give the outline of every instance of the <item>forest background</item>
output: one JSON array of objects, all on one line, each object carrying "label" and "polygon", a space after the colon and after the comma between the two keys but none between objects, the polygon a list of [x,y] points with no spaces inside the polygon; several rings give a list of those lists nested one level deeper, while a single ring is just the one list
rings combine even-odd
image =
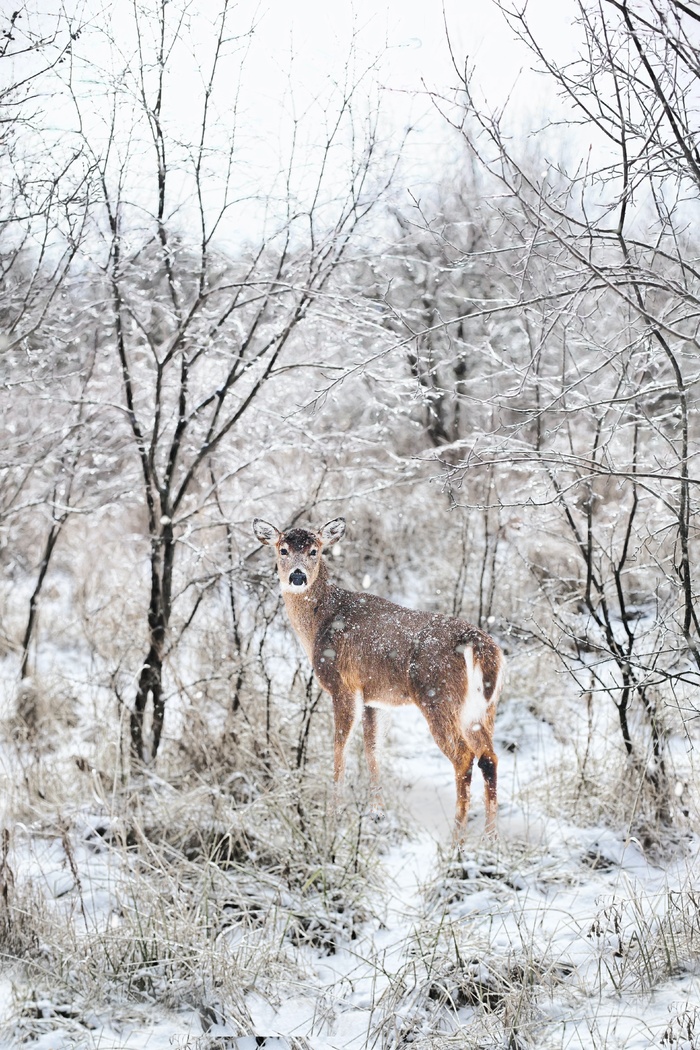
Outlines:
[{"label": "forest background", "polygon": [[[563,5],[484,4],[480,48],[464,16],[435,4],[422,11],[427,59],[395,14],[284,12],[241,2],[27,5],[0,14],[0,352],[3,452],[0,474],[3,837],[0,864],[0,915],[9,1045],[145,1046],[143,1004],[155,1004],[182,1045],[238,1046],[270,1035],[294,1045],[344,1046],[340,1016],[350,1010],[359,1045],[483,1045],[505,1046],[634,1045],[609,997],[667,991],[663,1022],[652,1012],[637,1033],[641,1045],[697,1046],[698,889],[689,858],[695,855],[700,614],[697,590],[700,8],[689,0],[582,0]],[[342,513],[349,532],[330,568],[342,585],[464,618],[489,630],[506,650],[511,672],[496,744],[505,758],[505,835],[494,855],[480,841],[476,814],[468,852],[455,861],[446,835],[400,808],[384,830],[367,826],[362,769],[339,824],[328,809],[332,713],[285,621],[272,563],[251,534],[251,517],[316,526]],[[505,951],[484,933],[475,964],[462,910],[468,895],[481,922],[513,907],[485,891],[544,892],[541,864],[566,837],[546,822],[558,817],[578,829],[577,847],[555,861],[569,886],[603,875],[611,898],[582,895],[577,938],[551,960],[524,918]],[[389,869],[419,855],[410,921],[394,916],[396,965],[380,964],[378,933],[391,908]],[[281,1002],[313,972],[312,1020],[281,1023]],[[362,977],[322,978],[318,960],[354,951],[365,942]],[[397,761],[395,794],[411,789]],[[577,972],[586,1011],[569,986]],[[426,736],[407,763],[434,747]]]}]

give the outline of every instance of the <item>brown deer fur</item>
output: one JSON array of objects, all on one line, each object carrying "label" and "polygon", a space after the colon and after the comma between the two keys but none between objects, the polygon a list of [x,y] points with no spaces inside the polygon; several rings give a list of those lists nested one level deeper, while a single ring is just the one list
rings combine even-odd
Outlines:
[{"label": "brown deer fur", "polygon": [[375,808],[381,809],[377,755],[377,708],[416,704],[426,719],[434,739],[454,767],[457,795],[455,819],[456,836],[461,837],[467,825],[473,762],[476,758],[485,780],[486,832],[495,835],[497,803],[497,762],[492,739],[496,708],[502,684],[504,663],[502,652],[490,636],[461,619],[404,608],[375,595],[347,591],[330,583],[322,552],[345,534],[344,518],[335,519],[316,532],[296,528],[283,533],[257,517],[252,525],[258,540],[275,548],[279,575],[288,616],[308,655],[320,684],[332,696],[335,728],[334,777],[338,790],[344,779],[346,745],[361,711],[363,723],[365,751]]}]

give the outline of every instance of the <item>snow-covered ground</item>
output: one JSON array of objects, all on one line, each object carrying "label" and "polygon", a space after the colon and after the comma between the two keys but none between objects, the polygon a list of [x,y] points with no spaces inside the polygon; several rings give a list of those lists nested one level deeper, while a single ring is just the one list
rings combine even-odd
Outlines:
[{"label": "snow-covered ground", "polygon": [[[557,727],[520,698],[505,699],[498,725],[500,839],[496,846],[484,842],[480,775],[475,773],[468,841],[458,853],[449,844],[454,791],[451,766],[437,750],[417,709],[397,711],[385,749],[387,818],[374,827],[362,822],[363,847],[373,858],[366,885],[352,875],[362,903],[333,913],[333,902],[351,896],[336,863],[322,873],[326,934],[318,938],[294,935],[291,920],[320,873],[313,871],[301,889],[282,892],[257,870],[255,849],[233,871],[216,874],[245,888],[257,918],[246,925],[213,916],[200,935],[231,958],[232,985],[213,978],[206,1005],[185,992],[178,1002],[182,954],[206,969],[210,953],[182,923],[192,881],[177,883],[145,841],[131,851],[119,830],[120,817],[96,779],[91,796],[55,807],[56,819],[15,820],[3,875],[16,914],[38,909],[37,930],[69,929],[63,973],[60,950],[24,938],[21,949],[33,956],[28,969],[9,939],[0,985],[1,1047],[34,1046],[42,1050],[204,1047],[358,1050],[365,1047],[600,1047],[634,1050],[655,1046],[683,1050],[700,1045],[700,839],[683,820],[652,846],[607,822],[574,822],[570,801],[579,777],[573,744],[579,729]],[[140,907],[150,916],[148,938],[172,938],[165,949],[153,942],[147,979],[116,989],[121,967],[113,952],[132,956],[122,933]],[[104,967],[114,967],[115,994],[100,994],[100,973],[79,976],[81,945],[100,943]],[[177,814],[176,789],[155,783],[171,808]],[[159,926],[153,919],[151,893],[161,896]],[[200,871],[196,888],[198,917],[205,888]],[[350,801],[347,836],[358,827]],[[15,757],[5,768],[6,777],[21,770]],[[304,921],[313,930],[313,899]]]}]

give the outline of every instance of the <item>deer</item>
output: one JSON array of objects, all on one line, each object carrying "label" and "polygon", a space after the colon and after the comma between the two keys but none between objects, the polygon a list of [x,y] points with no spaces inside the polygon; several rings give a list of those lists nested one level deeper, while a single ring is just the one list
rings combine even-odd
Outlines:
[{"label": "deer", "polygon": [[347,745],[356,723],[362,718],[365,756],[370,778],[371,813],[378,820],[383,814],[378,757],[378,709],[414,704],[423,713],[436,744],[453,765],[456,785],[454,840],[461,843],[466,833],[473,766],[475,759],[483,776],[485,792],[485,834],[492,839],[497,835],[497,758],[493,745],[495,714],[503,683],[505,660],[501,649],[488,634],[463,619],[406,608],[371,593],[349,591],[331,583],[323,553],[345,535],[346,521],[339,516],[316,530],[295,527],[283,532],[259,517],[253,520],[253,532],[259,541],[274,548],[283,599],[291,625],[298,636],[322,688],[331,695],[334,717],[334,809],[338,805],[345,774]]}]

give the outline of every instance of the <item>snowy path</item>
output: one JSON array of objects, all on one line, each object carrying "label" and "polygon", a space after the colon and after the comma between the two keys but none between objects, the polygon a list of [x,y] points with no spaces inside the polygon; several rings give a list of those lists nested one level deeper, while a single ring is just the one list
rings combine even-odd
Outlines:
[{"label": "snowy path", "polygon": [[[392,847],[381,858],[384,880],[379,893],[370,903],[370,910],[383,917],[379,923],[369,924],[352,947],[315,961],[317,985],[315,998],[288,1000],[281,1010],[274,1011],[260,999],[248,1004],[258,1032],[303,1035],[312,1050],[359,1050],[381,1044],[382,994],[386,993],[409,961],[408,954],[414,950],[414,930],[425,918],[425,887],[435,879],[440,863],[439,855],[450,848],[455,800],[454,775],[449,761],[439,752],[418,709],[402,708],[393,715],[390,737],[383,754],[383,766],[399,776],[405,787],[402,798],[385,798],[389,813],[399,806],[414,829],[413,836]],[[481,776],[476,770],[467,845],[479,847],[484,819]],[[512,771],[505,761],[503,793],[509,799],[507,780]],[[330,1003],[325,1015],[319,1014],[318,999]],[[376,834],[382,834],[381,823]]]},{"label": "snowy path", "polygon": [[[420,713],[414,708],[403,708],[393,716],[390,741],[384,748],[383,766],[399,776],[406,786],[403,798],[385,797],[390,820],[393,809],[400,807],[415,824],[415,835],[391,847],[381,858],[383,883],[370,902],[370,910],[381,919],[368,924],[351,948],[343,948],[333,955],[313,959],[316,981],[313,997],[288,1000],[281,1009],[275,1010],[256,996],[248,1005],[258,1032],[303,1036],[311,1050],[364,1050],[378,1042],[377,1026],[381,1015],[381,998],[406,963],[414,929],[423,917],[424,886],[435,877],[438,848],[450,842],[454,805],[454,782],[451,764],[439,752]],[[319,1012],[319,1000],[328,1002],[328,1010]],[[475,810],[483,821],[483,807],[478,801]],[[383,834],[383,824],[377,826],[377,835]]]}]

